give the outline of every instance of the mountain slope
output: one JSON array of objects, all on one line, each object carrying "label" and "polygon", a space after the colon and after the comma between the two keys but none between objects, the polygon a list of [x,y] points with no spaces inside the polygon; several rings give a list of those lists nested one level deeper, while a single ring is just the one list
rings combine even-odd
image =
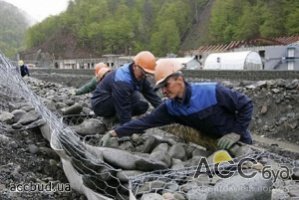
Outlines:
[{"label": "mountain slope", "polygon": [[226,43],[236,40],[246,40],[261,37],[267,38],[299,34],[298,22],[299,0],[276,1],[262,0],[245,0],[242,4],[237,0],[130,0],[75,0],[70,2],[66,11],[55,17],[50,17],[29,29],[26,34],[26,46],[31,49],[40,49],[61,58],[78,58],[78,56],[89,57],[98,57],[104,54],[120,54],[133,55],[139,51],[146,49],[151,51],[157,56],[164,56],[170,53],[179,54],[185,50],[195,49],[204,44]]},{"label": "mountain slope", "polygon": [[0,51],[6,55],[7,57],[11,57],[15,55],[16,54],[18,49],[21,49],[23,45],[23,41],[26,29],[30,26],[30,22],[27,15],[16,7],[9,3],[0,0],[0,28],[1,26],[0,33]]},{"label": "mountain slope", "polygon": [[213,4],[215,0],[210,0],[201,8],[203,9],[199,10],[195,22],[192,26],[188,32],[188,33],[182,42],[180,49],[182,51],[198,48],[200,44],[205,44],[208,40],[208,31],[209,21]]}]

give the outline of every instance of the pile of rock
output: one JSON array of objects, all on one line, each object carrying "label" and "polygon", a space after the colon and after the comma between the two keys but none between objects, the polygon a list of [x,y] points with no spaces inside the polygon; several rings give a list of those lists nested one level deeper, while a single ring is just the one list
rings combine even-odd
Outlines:
[{"label": "pile of rock", "polygon": [[[130,179],[133,184],[133,193],[140,199],[224,199],[256,198],[265,199],[278,199],[282,196],[289,197],[299,197],[297,193],[299,186],[292,182],[288,176],[286,180],[279,180],[276,184],[262,177],[262,167],[282,164],[279,157],[266,157],[261,153],[256,156],[252,150],[250,155],[255,155],[260,167],[252,169],[259,173],[253,178],[245,179],[238,174],[230,178],[220,180],[216,173],[211,176],[203,174],[197,178],[193,178],[197,166],[202,157],[207,157],[210,164],[212,153],[197,145],[189,144],[174,136],[158,129],[148,130],[145,134],[119,139],[112,137],[108,147],[99,147],[98,143],[102,136],[107,130],[100,118],[90,118],[93,114],[90,108],[89,95],[77,96],[72,96],[69,88],[56,84],[39,81],[31,78],[27,81],[33,91],[41,97],[47,108],[59,115],[75,116],[89,116],[85,119],[78,121],[71,126],[72,130],[78,134],[75,142],[64,135],[59,136],[62,147],[71,159],[71,164],[83,178],[83,184],[95,192],[100,193],[112,198],[125,199],[129,196],[128,185]],[[289,135],[284,140],[290,137],[294,140],[299,134],[294,134],[298,129],[298,87],[298,80],[287,81],[279,80],[272,81],[238,83],[226,82],[224,83],[244,92],[252,98],[255,105],[254,119],[251,127],[254,133],[275,138],[282,127],[288,127]],[[41,127],[45,122],[30,104],[12,102],[9,111],[1,112],[0,116],[1,124],[5,124],[7,130],[26,130],[33,130],[37,127]],[[34,144],[28,146],[29,152],[34,155],[42,150]],[[298,179],[298,162],[290,166],[297,166],[292,173],[292,178]],[[55,159],[55,166],[60,166],[56,155]],[[271,129],[264,130],[266,125]],[[236,170],[229,168],[229,172]],[[273,187],[278,189],[272,191]],[[280,188],[287,189],[286,192]]]},{"label": "pile of rock", "polygon": [[[22,102],[23,100],[19,98],[20,102],[5,102],[8,108],[7,110],[1,110],[0,115],[0,155],[1,159],[0,164],[1,165],[0,172],[0,186],[1,188],[0,199],[6,200],[13,199],[61,199],[65,198],[86,200],[84,195],[80,194],[75,191],[71,192],[60,192],[52,190],[49,190],[50,185],[56,186],[63,184],[71,189],[67,179],[64,174],[60,160],[60,158],[50,146],[48,142],[43,138],[39,128],[45,124],[46,122],[36,110],[30,104]],[[42,191],[37,191],[37,184],[39,188]],[[48,191],[45,191],[46,187]]]}]

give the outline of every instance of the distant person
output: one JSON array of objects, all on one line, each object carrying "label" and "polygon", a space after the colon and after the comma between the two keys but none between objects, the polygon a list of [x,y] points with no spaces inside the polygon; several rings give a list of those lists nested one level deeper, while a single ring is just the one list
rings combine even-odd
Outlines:
[{"label": "distant person", "polygon": [[77,95],[82,95],[94,91],[97,85],[103,78],[107,73],[111,71],[111,68],[110,68],[105,64],[101,62],[102,63],[97,63],[95,66],[95,72],[94,70],[95,75],[92,79],[79,88],[74,91],[74,94]]},{"label": "distant person", "polygon": [[131,63],[125,64],[107,75],[97,86],[91,99],[91,105],[96,115],[103,117],[111,123],[110,119],[113,120],[118,119],[119,123],[123,124],[131,120],[132,116],[140,115],[146,112],[149,108],[149,104],[141,99],[140,93],[151,103],[154,108],[161,104],[161,100],[155,92],[149,81],[146,79],[147,74],[153,74],[156,66],[156,58],[151,52],[143,51],[136,55]]},{"label": "distant person", "polygon": [[19,60],[18,64],[20,68],[20,72],[22,77],[27,76],[25,75],[30,76],[28,67],[26,66],[28,65],[25,65],[23,60]]},{"label": "distant person", "polygon": [[[250,98],[243,94],[228,88],[218,83],[211,82],[187,83],[181,71],[182,67],[179,62],[169,59],[162,59],[158,61],[155,71],[156,88],[159,88],[168,99],[157,108],[147,115],[138,119],[133,120],[118,127],[103,136],[101,143],[105,146],[110,137],[118,137],[129,136],[135,133],[142,133],[147,129],[162,126],[169,124],[176,123],[190,127],[197,130],[195,137],[191,138],[194,143],[195,139],[199,143],[205,143],[204,138],[211,141],[210,145],[216,147],[218,138],[218,147],[222,149],[229,149],[235,142],[240,141],[248,144],[252,144],[252,139],[248,127],[251,120],[253,109],[253,104]],[[187,131],[180,134],[188,134]],[[177,133],[181,130],[177,128]]]},{"label": "distant person", "polygon": [[55,62],[54,66],[57,70],[59,67],[59,66],[57,62]]},{"label": "distant person", "polygon": [[199,69],[203,69],[204,66],[203,59],[202,55],[199,55],[198,58],[199,65]]}]

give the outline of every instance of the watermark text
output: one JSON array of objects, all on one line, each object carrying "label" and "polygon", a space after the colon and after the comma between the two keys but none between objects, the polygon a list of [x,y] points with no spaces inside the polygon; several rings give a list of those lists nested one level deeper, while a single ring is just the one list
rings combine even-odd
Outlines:
[{"label": "watermark text", "polygon": [[12,192],[26,192],[30,193],[35,192],[71,192],[71,188],[69,183],[56,183],[52,182],[44,183],[36,183],[30,182],[28,183],[11,183],[9,186],[9,190]]}]

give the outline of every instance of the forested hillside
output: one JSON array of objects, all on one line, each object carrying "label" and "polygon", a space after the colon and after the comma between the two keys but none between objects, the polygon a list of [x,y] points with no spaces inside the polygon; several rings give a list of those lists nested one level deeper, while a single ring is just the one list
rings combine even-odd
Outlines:
[{"label": "forested hillside", "polygon": [[[70,2],[66,11],[58,16],[53,16],[34,26],[27,31],[26,42],[28,48],[51,45],[48,49],[51,53],[61,54],[68,48],[78,49],[79,48],[89,50],[88,55],[92,56],[96,56],[108,53],[118,53],[133,54],[141,50],[147,49],[152,51],[159,56],[164,56],[168,53],[177,53],[180,49],[184,41],[188,40],[188,36],[193,27],[203,26],[199,19],[206,19],[201,14],[208,2],[214,2],[211,11],[211,15],[204,27],[197,27],[198,33],[204,32],[199,30],[205,29],[207,37],[199,43],[195,42],[188,42],[189,45],[184,47],[186,49],[196,48],[202,43],[227,42],[231,40],[235,40],[248,39],[259,36],[266,37],[285,36],[299,33],[299,27],[298,23],[299,15],[299,0],[287,0],[283,1],[277,0],[204,0],[75,0]],[[66,43],[72,43],[71,47],[66,47]],[[198,38],[203,37],[199,33]]]},{"label": "forested hillside", "polygon": [[26,29],[29,27],[29,20],[25,13],[21,11],[16,7],[11,4],[8,3],[0,0],[0,51],[2,52],[8,57],[14,56],[18,51],[19,50],[21,50],[24,45],[23,41],[24,39]]},{"label": "forested hillside", "polygon": [[242,0],[242,4],[240,0],[217,0],[214,5],[212,11],[209,28],[209,41],[216,42],[228,42],[232,40],[238,40],[249,39],[257,37],[273,37],[297,34],[299,34],[299,0]]},{"label": "forested hillside", "polygon": [[180,46],[180,41],[189,29],[194,20],[194,16],[195,10],[200,10],[207,0],[107,0],[75,0],[70,2],[67,11],[58,16],[48,18],[42,23],[38,24],[30,29],[27,36],[27,43],[28,47],[34,47],[43,44],[54,33],[61,29],[73,35],[77,38],[79,45],[83,48],[87,47],[92,50],[95,54],[112,53],[133,53],[145,49],[150,49],[158,55],[163,55],[167,52],[171,52],[176,53]]}]

